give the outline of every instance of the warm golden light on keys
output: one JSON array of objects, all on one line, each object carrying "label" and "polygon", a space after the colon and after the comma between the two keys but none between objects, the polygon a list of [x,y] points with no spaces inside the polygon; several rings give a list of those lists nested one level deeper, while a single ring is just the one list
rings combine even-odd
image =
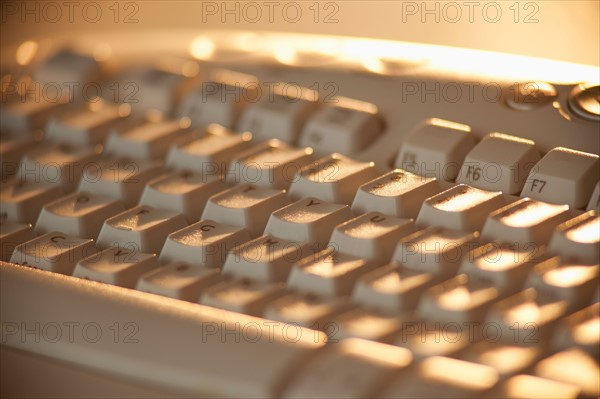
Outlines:
[{"label": "warm golden light on keys", "polygon": [[565,258],[570,258],[582,261],[588,263],[598,263],[600,259],[600,217],[593,210],[588,212],[566,222],[558,226],[553,235],[549,245],[549,251],[553,253],[558,254]]}]

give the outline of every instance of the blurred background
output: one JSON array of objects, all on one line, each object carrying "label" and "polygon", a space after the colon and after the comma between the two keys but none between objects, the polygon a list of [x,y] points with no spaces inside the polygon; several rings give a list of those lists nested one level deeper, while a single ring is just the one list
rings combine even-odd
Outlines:
[{"label": "blurred background", "polygon": [[350,0],[324,1],[308,0],[286,1],[169,1],[165,0],[121,1],[108,0],[88,1],[1,1],[0,43],[4,45],[15,41],[44,36],[56,32],[80,32],[105,29],[138,30],[153,28],[235,29],[303,32],[391,39],[505,52],[596,65],[600,65],[600,0],[560,0],[522,1],[510,0],[488,1],[380,1]]}]

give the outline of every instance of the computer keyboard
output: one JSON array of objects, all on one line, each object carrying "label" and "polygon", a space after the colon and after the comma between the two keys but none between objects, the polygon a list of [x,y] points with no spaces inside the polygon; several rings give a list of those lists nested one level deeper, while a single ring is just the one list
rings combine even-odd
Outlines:
[{"label": "computer keyboard", "polygon": [[[3,51],[1,122],[1,345],[177,395],[200,397],[357,398],[440,397],[595,397],[599,395],[600,122],[598,68],[469,50],[362,39],[272,33],[175,31],[127,37],[107,34],[24,42]],[[8,381],[2,392],[16,394]]]}]

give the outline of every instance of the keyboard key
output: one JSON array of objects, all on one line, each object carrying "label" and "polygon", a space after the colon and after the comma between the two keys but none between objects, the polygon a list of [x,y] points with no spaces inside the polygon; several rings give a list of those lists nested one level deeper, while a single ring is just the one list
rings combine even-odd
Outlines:
[{"label": "keyboard key", "polygon": [[57,118],[50,119],[46,128],[46,139],[52,141],[71,145],[79,147],[93,146],[97,144],[102,144],[113,129],[119,130],[125,127],[127,123],[131,123],[131,120],[127,118],[130,113],[130,106],[126,104],[118,105],[99,102],[89,104],[88,108],[67,114],[59,119]]},{"label": "keyboard key", "polygon": [[589,201],[586,209],[589,211],[591,210],[595,210],[596,212],[600,213],[600,180],[596,185],[592,194]]},{"label": "keyboard key", "polygon": [[541,345],[535,346],[523,346],[507,344],[497,344],[495,341],[496,332],[493,327],[487,327],[489,331],[482,341],[470,346],[459,355],[459,359],[471,362],[486,365],[492,367],[503,377],[507,377],[530,369],[544,353],[544,349]]},{"label": "keyboard key", "polygon": [[179,120],[152,122],[148,122],[132,128],[123,132],[113,132],[108,138],[106,142],[106,153],[116,157],[125,157],[144,161],[160,160],[164,159],[167,154],[170,145],[174,143],[181,142],[190,134],[189,125],[189,119],[184,119]]},{"label": "keyboard key", "polygon": [[209,287],[219,282],[221,278],[217,270],[190,265],[184,262],[174,262],[147,273],[138,280],[136,288],[137,290],[192,302],[197,302],[202,292]]},{"label": "keyboard key", "polygon": [[94,150],[82,149],[76,149],[70,146],[59,144],[53,145],[41,146],[29,152],[23,157],[18,173],[19,178],[39,182],[41,181],[62,187],[64,193],[68,193],[75,190],[83,173],[90,168],[94,168],[98,155]]},{"label": "keyboard key", "polygon": [[461,184],[432,197],[426,200],[423,204],[417,218],[417,225],[438,225],[457,230],[470,231],[481,230],[489,213],[498,209],[505,205],[506,202],[501,192],[491,192],[482,190],[466,185]]},{"label": "keyboard key", "polygon": [[556,381],[524,374],[521,374],[508,378],[505,382],[500,384],[496,389],[489,393],[490,397],[499,397],[509,399],[546,399],[550,398],[573,399],[580,397],[581,389],[577,386]]},{"label": "keyboard key", "polygon": [[478,246],[477,242],[478,232],[468,233],[436,227],[431,227],[415,233],[402,239],[398,244],[392,258],[394,262],[405,268],[417,271],[431,273],[438,280],[444,280],[454,276],[458,270],[463,257],[467,255],[470,250]]},{"label": "keyboard key", "polygon": [[483,397],[485,393],[495,386],[499,379],[498,373],[492,367],[441,356],[433,356],[422,361],[412,370],[402,374],[393,380],[392,384],[379,396],[383,398],[413,398],[436,397],[458,398],[477,397]]},{"label": "keyboard key", "polygon": [[67,234],[83,238],[96,239],[105,220],[126,210],[122,203],[109,197],[82,192],[76,192],[49,203],[42,208],[35,227],[37,233],[45,233],[54,230],[58,230]]},{"label": "keyboard key", "polygon": [[294,265],[291,272],[288,280],[288,284],[290,288],[305,292],[308,292],[327,297],[335,297],[349,295],[352,291],[354,285],[359,277],[376,268],[377,265],[367,260],[361,258],[335,252],[333,249],[329,248],[306,258]]},{"label": "keyboard key", "polygon": [[407,349],[412,352],[416,360],[420,361],[435,356],[458,356],[475,342],[480,339],[480,334],[476,330],[478,323],[469,323],[465,324],[452,321],[451,322],[429,321],[418,321],[413,314],[404,315],[408,320],[404,321],[402,325],[402,329],[393,341],[394,344]]},{"label": "keyboard key", "polygon": [[460,325],[469,325],[466,323],[480,323],[484,320],[486,312],[492,304],[500,298],[500,293],[492,284],[470,281],[469,276],[465,274],[460,275],[432,287],[425,291],[419,302],[417,313],[422,319],[432,322],[447,323],[456,323]]},{"label": "keyboard key", "polygon": [[525,286],[535,288],[537,295],[536,300],[541,303],[556,302],[562,302],[569,312],[580,309],[590,302],[598,283],[598,278],[600,266],[596,265],[580,265],[562,261],[558,256],[547,260],[536,265],[530,274]]},{"label": "keyboard key", "polygon": [[109,247],[109,248],[83,259],[78,262],[73,273],[73,276],[127,288],[134,288],[139,278],[144,274],[159,267],[156,255],[144,253],[124,247]]},{"label": "keyboard key", "polygon": [[376,269],[366,274],[357,280],[355,287],[352,293],[353,302],[363,307],[394,315],[403,313],[415,309],[418,301],[425,289],[433,285],[435,282],[434,276],[430,273],[423,272],[402,268],[395,264],[391,264]]},{"label": "keyboard key", "polygon": [[247,107],[240,119],[237,131],[250,131],[256,139],[261,141],[276,138],[291,144],[295,142],[305,122],[317,107],[318,94],[314,91],[292,83],[278,83],[269,87],[269,92],[263,95],[259,101]]},{"label": "keyboard key", "polygon": [[61,187],[43,182],[35,182],[32,180],[21,180],[15,179],[7,183],[3,183],[0,189],[0,220],[6,220],[28,224],[35,224],[42,207],[47,203],[56,199],[60,198],[63,194]]},{"label": "keyboard key", "polygon": [[336,325],[331,321],[333,317],[349,307],[344,300],[324,298],[311,294],[293,293],[275,300],[268,305],[264,312],[263,317],[271,320],[275,320],[298,325],[316,330],[327,332],[332,329],[336,329]]},{"label": "keyboard key", "polygon": [[75,83],[83,84],[97,80],[101,72],[101,64],[94,58],[84,54],[80,54],[68,49],[63,49],[52,55],[45,60],[35,69],[34,79],[41,82],[54,84],[58,86],[71,87]]},{"label": "keyboard key", "polygon": [[308,248],[297,243],[267,235],[248,242],[232,250],[227,257],[223,269],[223,274],[227,275],[231,275],[237,278],[250,278],[254,280],[277,282],[278,281],[286,281],[293,264],[301,259],[310,252]]},{"label": "keyboard key", "polygon": [[202,219],[211,219],[217,222],[245,228],[249,232],[251,237],[255,238],[261,236],[270,217],[273,212],[291,203],[284,190],[279,190],[264,188],[257,188],[248,184],[242,184],[216,195],[212,196],[208,201],[202,215]]},{"label": "keyboard key", "polygon": [[52,101],[46,96],[41,96],[34,95],[27,96],[5,104],[0,107],[0,130],[7,132],[16,132],[30,134],[38,130],[43,129],[47,122],[52,117],[56,117],[73,107],[62,99],[57,99]]},{"label": "keyboard key", "polygon": [[524,246],[533,244],[538,246],[546,244],[549,240],[556,226],[570,218],[567,205],[555,205],[526,198],[524,198],[508,205],[490,214],[485,223],[482,230],[482,238],[490,240],[495,240],[512,243],[517,243]]},{"label": "keyboard key", "polygon": [[491,133],[480,142],[467,154],[457,179],[457,183],[469,184],[474,187],[490,191],[501,191],[506,194],[519,194],[523,188],[527,177],[531,169],[540,159],[540,155],[533,141],[498,133]]},{"label": "keyboard key", "polygon": [[77,262],[83,258],[87,257],[96,253],[97,249],[92,240],[69,236],[60,232],[50,232],[20,245],[16,247],[10,259],[10,262],[62,274],[71,275]]},{"label": "keyboard key", "polygon": [[401,219],[388,216],[378,212],[370,212],[339,225],[333,231],[329,244],[339,252],[359,257],[363,257],[374,261],[379,264],[384,264],[389,262],[398,241],[402,237],[414,233],[417,229],[412,220],[408,219]]},{"label": "keyboard key", "polygon": [[163,65],[142,69],[127,71],[118,80],[120,91],[119,102],[131,103],[134,111],[141,114],[151,111],[157,111],[164,115],[170,115],[176,108],[182,99],[191,88],[193,82],[192,78],[198,74],[198,66],[195,62],[188,60],[168,59],[162,58]]},{"label": "keyboard key", "polygon": [[475,147],[475,140],[469,126],[434,118],[426,121],[420,125],[406,138],[400,151],[395,161],[395,167],[423,176],[434,177],[442,181],[454,181],[458,175],[466,155]]},{"label": "keyboard key", "polygon": [[258,85],[256,78],[250,75],[222,69],[212,72],[209,81],[203,82],[201,86],[194,89],[183,99],[178,111],[179,117],[189,117],[193,127],[202,127],[211,123],[216,123],[230,129],[235,127],[242,111],[248,102],[257,98],[258,93],[252,89]]},{"label": "keyboard key", "polygon": [[574,385],[580,388],[584,397],[598,397],[600,394],[600,368],[598,359],[576,348],[572,348],[564,351],[559,352],[541,361],[535,366],[534,373],[538,376],[552,380]]},{"label": "keyboard key", "polygon": [[359,187],[368,181],[374,179],[377,175],[373,162],[358,162],[339,154],[332,154],[332,155],[322,158],[299,171],[290,188],[290,196],[295,200],[307,197],[315,197],[327,202],[346,204],[350,205]]},{"label": "keyboard key", "polygon": [[359,214],[366,213],[370,211],[379,211],[385,214],[402,218],[409,218],[416,219],[423,202],[426,199],[443,191],[435,178],[428,178],[420,176],[398,169],[397,169],[360,186],[352,204],[352,209],[354,213]]},{"label": "keyboard key", "polygon": [[600,163],[598,155],[591,154],[560,147],[552,150],[543,157],[530,172],[520,196],[526,196],[546,202],[568,205],[572,208],[583,208],[587,205],[595,185],[600,177]]},{"label": "keyboard key", "polygon": [[344,154],[354,154],[367,147],[376,140],[383,130],[384,124],[376,106],[373,104],[347,98],[337,97],[332,101],[336,102],[335,106],[325,106],[315,113],[307,122],[299,138],[299,145],[312,147],[320,154],[338,152]]},{"label": "keyboard key", "polygon": [[270,234],[276,237],[303,244],[308,244],[315,250],[324,247],[328,242],[334,228],[339,224],[353,217],[352,213],[347,205],[332,204],[315,198],[305,198],[272,213],[265,229],[264,234]]},{"label": "keyboard key", "polygon": [[553,335],[552,344],[554,350],[558,351],[575,347],[582,350],[597,359],[600,353],[600,303],[597,302],[567,317],[560,321]]},{"label": "keyboard key", "polygon": [[156,208],[168,210],[182,214],[186,219],[188,223],[193,223],[200,219],[208,198],[228,188],[219,176],[205,176],[197,172],[186,170],[166,174],[150,181],[145,187],[139,202],[142,205],[148,205]]},{"label": "keyboard key", "polygon": [[549,252],[559,255],[564,258],[578,260],[583,262],[598,263],[600,259],[600,217],[592,210],[573,219],[567,221],[560,225],[554,231],[548,248]]},{"label": "keyboard key", "polygon": [[344,340],[350,338],[359,338],[386,343],[392,343],[393,339],[398,331],[402,329],[403,318],[395,315],[390,316],[381,314],[361,307],[357,307],[346,312],[335,318],[326,331],[330,337],[330,341],[336,343],[340,340]]},{"label": "keyboard key", "polygon": [[34,148],[38,145],[41,138],[41,134],[29,134],[0,131],[0,181],[4,183],[17,173],[21,159],[26,153]]},{"label": "keyboard key", "polygon": [[210,268],[220,268],[223,264],[229,251],[251,239],[246,229],[228,225],[222,224],[209,220],[202,220],[183,229],[176,231],[168,236],[161,252],[159,260],[163,263],[168,263],[178,261],[183,261],[194,266],[202,266]]},{"label": "keyboard key", "polygon": [[35,236],[31,224],[24,224],[0,219],[0,243],[1,247],[0,254],[0,260],[8,263],[15,248],[19,245],[34,238]]},{"label": "keyboard key", "polygon": [[141,205],[128,210],[106,220],[103,225],[98,237],[98,245],[104,248],[112,246],[118,246],[122,243],[127,243],[133,245],[136,250],[141,252],[158,254],[163,246],[165,240],[170,233],[174,231],[179,230],[186,226],[185,218],[180,214],[156,209],[145,205]]},{"label": "keyboard key", "polygon": [[219,125],[212,124],[205,128],[205,135],[191,140],[181,144],[172,144],[166,159],[166,164],[168,168],[191,170],[206,175],[217,175],[225,171],[231,160],[249,145],[252,135],[248,132],[241,134],[235,134]]},{"label": "keyboard key", "polygon": [[79,191],[89,192],[93,194],[110,196],[122,202],[128,208],[135,206],[138,202],[146,184],[160,173],[162,164],[157,161],[150,162],[128,159],[130,158],[103,158],[96,164],[92,165],[86,169],[79,185]]},{"label": "keyboard key", "polygon": [[330,398],[374,398],[381,390],[382,384],[392,380],[404,368],[412,364],[412,355],[405,349],[383,344],[355,338],[347,340],[335,345],[330,345],[316,355],[311,360],[293,380],[291,384],[283,391],[282,398],[305,398],[309,397]]},{"label": "keyboard key", "polygon": [[262,314],[265,307],[271,302],[284,294],[284,283],[278,283],[258,282],[247,279],[224,281],[205,290],[200,297],[200,303],[206,305],[250,315],[258,316]]},{"label": "keyboard key", "polygon": [[522,289],[528,275],[534,266],[544,255],[544,247],[533,245],[513,245],[492,243],[488,243],[475,249],[465,257],[458,273],[464,273],[469,277],[469,281],[480,284],[493,286],[498,290],[501,297],[515,294]]},{"label": "keyboard key", "polygon": [[287,189],[294,180],[298,171],[312,161],[312,148],[298,149],[294,148],[277,139],[273,139],[259,144],[244,152],[234,159],[226,172],[228,181],[232,183],[248,183],[262,187],[280,189]]}]

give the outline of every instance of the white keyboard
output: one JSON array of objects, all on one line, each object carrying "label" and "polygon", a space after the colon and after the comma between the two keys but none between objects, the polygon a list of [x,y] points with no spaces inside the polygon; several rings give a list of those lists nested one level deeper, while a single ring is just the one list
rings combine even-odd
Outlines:
[{"label": "white keyboard", "polygon": [[[515,56],[375,40],[265,33],[180,31],[123,36],[106,34],[25,42],[2,51],[0,239],[1,243],[1,342],[3,351],[32,354],[172,395],[203,397],[309,398],[595,397],[599,395],[600,120],[598,68]],[[3,384],[3,394],[19,395],[15,380]]]}]

